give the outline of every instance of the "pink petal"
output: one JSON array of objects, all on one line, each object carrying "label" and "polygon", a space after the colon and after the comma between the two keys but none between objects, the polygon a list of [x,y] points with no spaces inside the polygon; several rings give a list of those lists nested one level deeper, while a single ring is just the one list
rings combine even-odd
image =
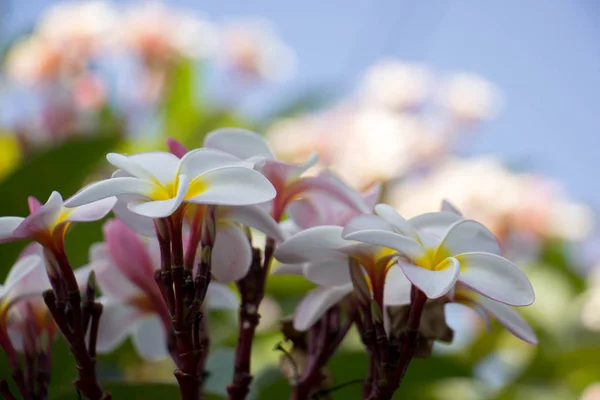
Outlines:
[{"label": "pink petal", "polygon": [[181,159],[188,151],[188,150],[182,143],[175,139],[169,136],[166,140],[167,146],[170,152],[177,157]]},{"label": "pink petal", "polygon": [[25,218],[25,220],[14,230],[13,235],[16,238],[23,239],[30,238],[37,232],[41,231],[48,232],[58,217],[61,211],[63,205],[63,201],[61,196],[58,192],[54,191],[50,196],[47,202],[32,214]]},{"label": "pink petal", "polygon": [[10,242],[17,239],[14,235],[14,231],[18,228],[25,219],[21,217],[0,217],[0,243]]},{"label": "pink petal", "polygon": [[204,147],[216,149],[232,154],[241,159],[246,159],[257,156],[268,158],[273,158],[273,154],[268,145],[263,137],[251,131],[238,128],[222,128],[211,132],[207,135],[204,141]]}]

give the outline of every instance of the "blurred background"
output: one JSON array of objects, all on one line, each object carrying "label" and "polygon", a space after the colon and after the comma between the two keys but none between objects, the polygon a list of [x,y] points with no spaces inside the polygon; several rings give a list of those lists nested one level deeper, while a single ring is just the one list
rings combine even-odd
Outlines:
[{"label": "blurred background", "polygon": [[[263,133],[281,158],[299,162],[315,151],[322,157],[318,168],[331,168],[359,190],[383,181],[383,198],[407,216],[438,209],[442,197],[451,200],[467,216],[480,220],[498,235],[508,257],[523,266],[537,293],[536,304],[521,311],[538,333],[540,346],[524,345],[494,324],[488,332],[471,311],[448,307],[449,324],[456,330],[453,345],[439,345],[431,359],[414,361],[400,393],[404,399],[600,399],[600,283],[597,220],[600,197],[595,168],[600,139],[596,131],[600,88],[600,53],[598,49],[600,3],[588,0],[566,2],[557,0],[505,1],[328,1],[280,2],[269,0],[246,2],[59,2],[32,0],[24,2],[0,0],[0,215],[25,215],[27,195],[34,194],[44,200],[54,188],[69,196],[84,183],[107,173],[103,155],[112,150],[124,152],[165,149],[164,139],[171,135],[193,148],[201,145],[205,133],[222,126],[242,126]],[[277,320],[289,314],[310,285],[296,278],[276,276],[270,281],[254,357],[255,384],[252,395],[255,399],[287,398],[288,386],[278,369],[280,354],[272,349],[282,339]],[[113,353],[100,358],[100,372],[116,396],[132,393],[142,397],[175,393],[170,362],[144,363],[136,356],[130,343]],[[208,386],[215,399],[221,398],[231,375],[236,328],[234,315],[211,315],[214,337]],[[332,386],[364,377],[367,359],[354,333],[331,362]],[[55,343],[53,398],[73,398],[73,367],[62,342]],[[78,266],[86,263],[89,244],[102,239],[98,223],[76,227],[67,240],[69,253]],[[0,246],[0,274],[3,278],[20,251],[19,245]],[[329,394],[334,398],[356,398],[360,386],[351,384]],[[9,375],[3,363],[0,375]]]}]

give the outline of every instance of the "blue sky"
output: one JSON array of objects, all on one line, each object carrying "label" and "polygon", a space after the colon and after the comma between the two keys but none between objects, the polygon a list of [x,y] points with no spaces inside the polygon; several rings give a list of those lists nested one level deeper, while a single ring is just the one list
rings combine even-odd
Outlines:
[{"label": "blue sky", "polygon": [[[282,1],[278,0],[214,1],[180,0],[167,3],[194,8],[216,19],[244,16],[263,16],[273,21],[282,37],[297,51],[300,63],[297,77],[261,97],[274,103],[301,91],[321,85],[350,89],[365,68],[381,57],[394,57],[425,62],[442,71],[469,71],[479,73],[496,83],[505,92],[507,103],[503,115],[485,126],[467,152],[477,154],[497,154],[511,164],[524,165],[557,178],[573,196],[600,208],[600,184],[597,178],[597,155],[600,144],[598,116],[600,112],[600,45],[600,3],[595,0],[374,0]],[[49,2],[44,0],[29,0],[25,3],[12,0],[2,21],[3,34],[26,29]]]}]

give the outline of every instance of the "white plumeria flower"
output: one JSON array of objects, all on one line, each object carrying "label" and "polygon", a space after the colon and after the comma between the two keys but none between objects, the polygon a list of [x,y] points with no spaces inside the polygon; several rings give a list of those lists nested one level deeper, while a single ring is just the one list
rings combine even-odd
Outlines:
[{"label": "white plumeria flower", "polygon": [[128,196],[128,208],[135,213],[152,218],[168,217],[184,203],[227,205],[245,205],[262,203],[273,199],[276,194],[275,189],[264,176],[250,168],[247,163],[241,163],[239,159],[223,152],[203,148],[190,151],[181,160],[171,153],[163,152],[148,152],[129,156],[113,153],[107,155],[108,161],[120,169],[115,172],[112,178],[92,184],[84,188],[69,200],[69,206],[78,206],[112,196]]},{"label": "white plumeria flower", "polygon": [[116,201],[114,197],[107,196],[102,200],[75,207],[67,207],[60,194],[54,190],[45,205],[41,205],[39,201],[33,197],[29,198],[30,215],[26,218],[18,217],[0,217],[0,243],[24,239],[36,241],[43,246],[58,252],[64,251],[64,235],[72,222],[80,222],[95,221],[103,218],[112,208]]},{"label": "white plumeria flower", "polygon": [[[26,346],[40,346],[45,341],[52,340],[56,332],[56,326],[46,306],[42,297],[43,292],[52,288],[51,287],[41,246],[37,244],[32,244],[23,251],[21,256],[11,269],[6,279],[4,286],[0,285],[0,330],[5,328],[15,349],[22,352]],[[81,290],[86,285],[91,269],[85,267],[75,270],[75,277]]]},{"label": "white plumeria flower", "polygon": [[434,299],[447,294],[458,282],[493,300],[516,306],[531,305],[535,299],[531,284],[525,274],[515,265],[501,256],[500,246],[492,233],[478,222],[464,218],[453,212],[440,212],[424,214],[407,221],[388,205],[380,204],[374,208],[377,215],[359,216],[349,223],[344,230],[344,238],[370,243],[397,249],[403,256],[397,260],[407,278],[429,298]]},{"label": "white plumeria flower", "polygon": [[[338,226],[319,226],[307,229],[292,236],[278,247],[275,252],[275,258],[281,262],[292,264],[302,264],[301,273],[310,281],[329,288],[346,285],[352,281],[348,265],[351,260],[356,262],[362,266],[373,297],[378,302],[379,306],[405,304],[409,301],[410,285],[395,263],[398,254],[396,250],[373,244],[368,244],[342,238],[343,228]],[[336,291],[328,293],[333,296]]]},{"label": "white plumeria flower", "polygon": [[248,130],[233,128],[224,128],[209,133],[204,142],[206,147],[223,151],[241,159],[254,162],[257,170],[267,177],[278,193],[271,203],[271,212],[275,221],[280,221],[288,205],[293,201],[305,196],[309,193],[321,193],[334,198],[345,204],[362,212],[368,212],[359,195],[338,179],[324,173],[318,176],[302,176],[302,174],[317,163],[318,158],[315,153],[307,159],[304,163],[298,164],[287,163],[276,159],[264,138],[257,134]]},{"label": "white plumeria flower", "polygon": [[[156,241],[146,244],[131,230],[118,220],[111,220],[104,226],[104,234],[106,242],[93,245],[90,250],[90,267],[95,270],[97,282],[104,296],[100,299],[105,307],[100,321],[98,336],[98,352],[108,353],[118,347],[130,334],[138,354],[149,361],[168,357],[167,340],[171,327],[171,317],[154,278],[154,271],[160,269],[159,249]],[[208,306],[213,309],[236,310],[239,302],[234,292],[226,286],[212,281],[208,287],[207,298]]]}]

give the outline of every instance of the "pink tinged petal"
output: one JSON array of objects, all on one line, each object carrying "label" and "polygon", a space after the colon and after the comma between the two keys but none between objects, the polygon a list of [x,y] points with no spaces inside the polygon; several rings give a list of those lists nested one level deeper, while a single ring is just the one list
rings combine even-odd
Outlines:
[{"label": "pink tinged petal", "polygon": [[35,197],[33,196],[29,196],[28,199],[28,205],[30,213],[31,214],[32,214],[38,210],[42,205],[40,201]]},{"label": "pink tinged petal", "polygon": [[242,278],[247,274],[252,258],[252,251],[248,239],[242,230],[234,224],[220,222],[217,226],[217,231],[215,243],[212,252],[212,274],[218,282],[233,282]]},{"label": "pink tinged petal", "polygon": [[458,209],[457,207],[452,204],[449,200],[443,198],[441,206],[441,211],[446,212],[448,212],[456,214],[462,216],[462,214]]},{"label": "pink tinged petal", "polygon": [[178,170],[180,163],[179,158],[172,154],[167,152],[148,152],[146,153],[141,153],[128,156],[131,160],[139,165],[149,172],[154,179],[152,180],[157,180],[163,186],[172,182],[178,174]]},{"label": "pink tinged petal", "polygon": [[110,353],[123,343],[134,324],[138,323],[143,314],[135,308],[117,301],[111,301],[106,298],[102,298],[98,301],[103,304],[102,316],[99,321],[99,325],[97,343],[97,351],[100,353]]},{"label": "pink tinged petal", "polygon": [[343,285],[351,282],[351,278],[348,267],[348,258],[341,255],[336,258],[326,259],[309,263],[303,268],[304,276],[309,280],[319,285],[328,286],[334,286]]},{"label": "pink tinged petal", "polygon": [[154,287],[153,266],[150,256],[144,244],[136,233],[131,230],[118,220],[114,219],[107,222],[103,227],[106,247],[111,258],[118,270],[131,281],[143,287],[147,285]]},{"label": "pink tinged petal", "polygon": [[156,236],[156,232],[153,219],[130,211],[127,204],[130,202],[135,202],[140,200],[139,197],[129,196],[120,196],[113,208],[113,212],[124,224],[137,233],[144,236],[151,237]]},{"label": "pink tinged petal", "polygon": [[453,255],[469,252],[483,252],[501,255],[501,249],[498,241],[491,231],[481,224],[472,220],[460,220],[451,226],[439,246],[439,248],[443,248],[445,252],[449,252]]},{"label": "pink tinged petal", "polygon": [[90,184],[71,197],[65,204],[66,207],[76,207],[91,203],[100,200],[115,196],[128,195],[137,195],[148,199],[151,194],[156,191],[161,189],[161,187],[149,181],[131,177],[116,177]]},{"label": "pink tinged petal", "polygon": [[332,307],[353,291],[353,285],[350,283],[342,286],[332,287],[320,287],[312,290],[304,297],[298,305],[295,311],[293,320],[294,328],[299,331],[305,331],[309,329]]},{"label": "pink tinged petal", "polygon": [[10,270],[6,280],[5,285],[0,292],[0,297],[3,297],[6,302],[12,302],[18,299],[34,295],[40,294],[45,290],[50,289],[50,283],[47,276],[44,260],[38,255],[29,255],[19,259]]},{"label": "pink tinged petal", "polygon": [[0,243],[12,241],[17,239],[12,235],[16,228],[26,219],[21,217],[0,217]]},{"label": "pink tinged petal", "polygon": [[146,217],[155,218],[162,218],[170,216],[183,202],[188,190],[190,183],[188,179],[185,175],[180,175],[178,181],[177,192],[175,197],[167,200],[149,201],[138,201],[140,202],[133,201],[128,204],[128,209],[135,213]]},{"label": "pink tinged petal", "polygon": [[342,235],[344,237],[354,233],[366,230],[381,230],[388,231],[392,233],[395,233],[394,227],[390,223],[386,221],[381,217],[377,215],[371,214],[362,214],[355,217],[348,222],[345,226]]},{"label": "pink tinged petal", "polygon": [[308,199],[300,199],[290,202],[287,208],[288,217],[289,216],[299,228],[305,229],[316,226],[321,225],[324,218],[322,214],[323,208],[318,206]]},{"label": "pink tinged petal", "polygon": [[283,187],[284,185],[293,181],[318,162],[318,154],[311,154],[305,162],[299,164],[286,162],[273,159],[265,159],[256,161],[256,166],[268,179],[272,181],[274,185]]},{"label": "pink tinged petal", "polygon": [[90,275],[93,270],[93,266],[91,265],[87,265],[81,267],[74,270],[74,274],[80,290],[86,290],[84,289],[88,287],[87,286],[89,278]]},{"label": "pink tinged petal", "polygon": [[426,254],[425,250],[421,244],[415,240],[399,234],[382,230],[364,230],[345,235],[345,239],[358,241],[383,247],[395,250],[400,254],[405,256],[412,260],[416,260],[425,256]]},{"label": "pink tinged petal", "polygon": [[92,246],[92,251],[99,253],[106,253],[102,256],[97,256],[92,259],[91,266],[94,270],[96,275],[96,280],[102,293],[110,299],[124,301],[143,295],[143,292],[136,286],[124,275],[120,272],[109,257],[105,243],[99,243]]},{"label": "pink tinged petal", "polygon": [[24,338],[22,332],[17,328],[13,328],[7,327],[7,332],[11,343],[15,349],[17,351],[23,353],[24,351]]},{"label": "pink tinged petal", "polygon": [[462,270],[459,281],[473,290],[489,298],[509,305],[518,306],[524,306],[532,304],[535,298],[533,288],[529,280],[520,268],[503,257],[488,253],[465,253],[454,256],[461,265]]},{"label": "pink tinged petal", "polygon": [[54,191],[50,196],[47,202],[35,212],[24,219],[24,220],[13,232],[13,237],[20,239],[30,238],[34,234],[40,230],[47,231],[54,225],[62,209],[63,205],[62,197],[58,192]]},{"label": "pink tinged petal", "polygon": [[294,182],[288,189],[286,196],[292,197],[304,193],[323,193],[337,200],[355,210],[364,213],[371,212],[362,200],[359,193],[344,184],[338,180],[327,176],[320,176],[312,177],[303,177]]},{"label": "pink tinged petal", "polygon": [[411,282],[407,279],[402,270],[397,264],[391,267],[386,276],[384,290],[384,304],[387,306],[403,305],[410,304],[411,290]]},{"label": "pink tinged petal", "polygon": [[248,206],[233,206],[219,209],[219,218],[222,218],[234,221],[253,228],[280,242],[284,241],[284,234],[279,226],[267,211],[263,210],[260,206],[252,205]]},{"label": "pink tinged petal", "polygon": [[[179,173],[187,175],[192,179],[201,175],[209,171],[225,167],[234,166],[247,166],[240,159],[228,153],[212,149],[204,148],[199,148],[191,151],[184,155],[180,163]],[[251,169],[248,165],[247,168]]]},{"label": "pink tinged petal", "polygon": [[284,263],[279,263],[276,267],[271,270],[271,275],[304,275],[305,263],[290,264]]},{"label": "pink tinged petal", "polygon": [[274,158],[273,154],[264,138],[256,133],[248,130],[237,128],[222,128],[211,132],[207,135],[204,141],[204,147],[217,149],[234,155],[242,159],[258,156],[268,158]]},{"label": "pink tinged petal", "polygon": [[300,263],[308,261],[317,261],[325,259],[334,259],[340,257],[341,252],[340,249],[352,243],[342,238],[342,227],[334,226],[320,226],[307,229],[292,236],[278,247],[275,252],[275,258],[281,262],[288,263]]},{"label": "pink tinged petal", "polygon": [[419,236],[413,226],[406,220],[394,209],[390,206],[386,204],[377,204],[374,209],[376,214],[378,215],[395,228],[396,232],[408,237],[418,240]]},{"label": "pink tinged petal", "polygon": [[167,338],[164,326],[160,319],[157,315],[150,315],[138,321],[133,328],[132,337],[133,344],[138,354],[144,359],[148,361],[156,361],[165,358],[169,356],[167,345]]},{"label": "pink tinged petal", "polygon": [[256,171],[243,167],[226,167],[210,171],[202,175],[201,179],[207,184],[207,189],[198,196],[185,200],[191,203],[225,205],[249,205],[261,203],[271,200],[277,195],[273,186],[263,175]]},{"label": "pink tinged petal", "polygon": [[399,264],[406,277],[430,299],[436,299],[448,293],[456,283],[460,272],[460,264],[455,258],[448,258],[439,265],[437,270],[429,270],[400,259]]},{"label": "pink tinged petal", "polygon": [[424,245],[429,248],[435,248],[444,237],[448,231],[450,227],[462,218],[461,216],[453,213],[445,212],[435,212],[431,213],[426,213],[413,218],[408,221],[415,229],[419,235]]},{"label": "pink tinged petal", "polygon": [[67,216],[67,221],[76,222],[86,222],[99,220],[105,217],[112,209],[117,201],[117,197],[110,197],[108,198],[80,206],[73,209],[66,209],[72,212]]},{"label": "pink tinged petal", "polygon": [[237,310],[240,304],[239,298],[235,291],[226,285],[212,281],[208,287],[207,296],[208,306],[210,309],[219,310],[232,311]]},{"label": "pink tinged petal", "polygon": [[537,336],[531,327],[523,318],[523,317],[509,306],[505,304],[481,297],[476,301],[492,315],[508,330],[515,336],[528,343],[536,345],[538,342]]},{"label": "pink tinged petal", "polygon": [[379,183],[375,183],[365,191],[361,195],[363,201],[369,210],[372,210],[379,200],[381,196],[382,189],[382,185]]},{"label": "pink tinged petal", "polygon": [[175,139],[171,137],[166,138],[166,143],[169,150],[172,154],[181,159],[188,151],[188,150],[182,143]]}]

